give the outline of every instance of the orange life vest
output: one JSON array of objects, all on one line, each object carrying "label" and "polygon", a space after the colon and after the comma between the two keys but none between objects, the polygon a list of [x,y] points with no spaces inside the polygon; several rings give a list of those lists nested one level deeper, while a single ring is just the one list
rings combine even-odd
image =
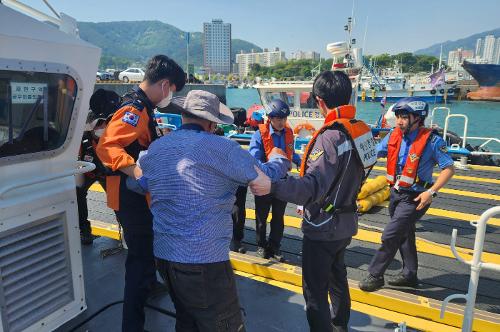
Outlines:
[{"label": "orange life vest", "polygon": [[[411,187],[415,182],[420,159],[433,130],[423,127],[418,130],[419,131],[415,140],[411,145],[403,168],[402,173],[397,181],[398,186],[403,187]],[[403,133],[400,128],[396,127],[391,134],[388,143],[387,166],[387,173],[386,177],[389,183],[393,185],[396,183],[396,171],[399,153],[403,137]]]},{"label": "orange life vest", "polygon": [[316,132],[308,144],[305,151],[300,170],[300,176],[304,176],[307,168],[307,161],[318,135],[331,128],[340,130],[348,136],[350,144],[354,143],[354,148],[359,159],[362,163],[364,168],[371,168],[377,161],[376,146],[370,127],[362,121],[355,119],[356,109],[353,105],[344,105],[336,108],[329,113],[325,119],[324,124],[321,129]]},{"label": "orange life vest", "polygon": [[[258,126],[262,139],[264,149],[266,156],[266,160],[269,160],[269,156],[275,146],[274,145],[273,140],[271,136],[270,129],[270,121],[268,120],[265,124],[261,124]],[[292,162],[292,158],[294,150],[294,139],[293,132],[287,122],[285,129],[285,142],[286,150],[285,152],[288,159]]]}]

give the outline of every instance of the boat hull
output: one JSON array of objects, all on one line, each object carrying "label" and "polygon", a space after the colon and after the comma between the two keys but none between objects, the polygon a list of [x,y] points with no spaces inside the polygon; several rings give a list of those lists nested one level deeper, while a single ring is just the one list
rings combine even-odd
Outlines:
[{"label": "boat hull", "polygon": [[498,101],[500,101],[500,65],[490,64],[476,64],[464,61],[463,66],[465,70],[471,74],[478,83],[480,87],[477,91],[467,93],[467,98],[471,100]]}]

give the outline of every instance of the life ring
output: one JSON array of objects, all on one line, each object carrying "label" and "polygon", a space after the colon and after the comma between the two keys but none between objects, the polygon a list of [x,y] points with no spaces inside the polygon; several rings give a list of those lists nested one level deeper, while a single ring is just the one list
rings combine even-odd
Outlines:
[{"label": "life ring", "polygon": [[444,94],[445,90],[444,89],[440,89],[439,92],[440,94]]},{"label": "life ring", "polygon": [[308,122],[301,122],[294,127],[294,134],[300,136],[298,137],[303,137],[312,136],[316,130],[316,129],[313,125]]},{"label": "life ring", "polygon": [[436,91],[437,90],[434,89],[430,90],[430,94],[433,95],[437,94],[436,93]]}]

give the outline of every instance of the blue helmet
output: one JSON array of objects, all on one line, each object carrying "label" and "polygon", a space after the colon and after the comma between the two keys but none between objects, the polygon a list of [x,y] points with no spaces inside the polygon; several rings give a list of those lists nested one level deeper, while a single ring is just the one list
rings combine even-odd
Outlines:
[{"label": "blue helmet", "polygon": [[266,113],[268,117],[275,117],[284,118],[290,115],[290,111],[289,107],[284,101],[277,99],[276,99],[267,104],[265,108],[266,109]]},{"label": "blue helmet", "polygon": [[407,97],[401,99],[394,105],[393,110],[396,115],[401,112],[405,112],[413,114],[422,118],[427,117],[429,110],[429,104],[420,98],[416,97]]}]

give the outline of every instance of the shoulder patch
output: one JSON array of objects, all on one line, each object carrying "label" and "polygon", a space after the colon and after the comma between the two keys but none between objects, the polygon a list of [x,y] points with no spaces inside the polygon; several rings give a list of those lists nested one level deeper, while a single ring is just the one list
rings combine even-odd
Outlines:
[{"label": "shoulder patch", "polygon": [[309,159],[312,161],[316,161],[324,152],[324,151],[317,148],[316,148],[312,150],[309,156]]},{"label": "shoulder patch", "polygon": [[127,111],[122,118],[122,122],[129,124],[135,127],[137,126],[140,116],[128,111]]},{"label": "shoulder patch", "polygon": [[440,147],[439,150],[444,153],[447,153],[448,151],[448,149],[446,145],[444,145]]}]

